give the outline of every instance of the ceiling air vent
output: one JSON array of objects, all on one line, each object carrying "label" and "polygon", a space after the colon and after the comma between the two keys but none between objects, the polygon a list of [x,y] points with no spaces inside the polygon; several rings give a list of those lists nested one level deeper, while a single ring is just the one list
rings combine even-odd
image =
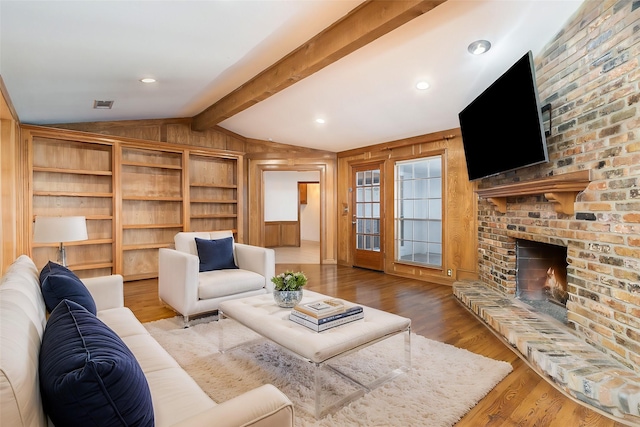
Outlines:
[{"label": "ceiling air vent", "polygon": [[96,109],[111,109],[113,105],[114,101],[112,100],[108,101],[98,100],[94,100],[93,108]]}]

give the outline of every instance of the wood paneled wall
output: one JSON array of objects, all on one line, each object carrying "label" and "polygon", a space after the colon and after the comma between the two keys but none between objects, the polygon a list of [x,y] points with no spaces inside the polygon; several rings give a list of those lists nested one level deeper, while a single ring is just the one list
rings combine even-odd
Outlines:
[{"label": "wood paneled wall", "polygon": [[25,253],[22,236],[19,232],[23,218],[20,208],[22,201],[22,192],[18,190],[23,176],[24,164],[19,147],[20,132],[18,118],[12,106],[10,98],[0,76],[0,203],[2,215],[0,222],[0,235],[1,239],[0,254],[0,273],[3,274],[19,254]]},{"label": "wood paneled wall", "polygon": [[[458,128],[445,131],[338,153],[338,171],[337,204],[340,208],[337,221],[338,241],[338,263],[342,265],[353,265],[352,231],[352,208],[349,190],[352,168],[358,165],[379,161],[384,162],[384,188],[386,217],[382,226],[386,237],[383,250],[385,254],[384,267],[385,273],[416,278],[442,284],[451,284],[456,280],[477,278],[478,255],[477,250],[477,229],[475,184],[468,181],[461,135]],[[403,263],[395,262],[394,247],[394,167],[396,161],[414,159],[438,154],[442,155],[444,164],[443,177],[445,177],[443,200],[444,206],[443,229],[443,269],[425,268]],[[447,270],[451,270],[451,276],[447,275]]]},{"label": "wood paneled wall", "polygon": [[[477,225],[475,185],[467,179],[461,136],[457,129],[367,147],[338,154],[258,140],[247,139],[220,128],[202,132],[191,131],[189,119],[165,119],[116,122],[62,124],[55,127],[109,135],[233,151],[244,152],[244,182],[239,186],[241,193],[237,196],[248,202],[243,205],[244,215],[243,233],[248,244],[264,245],[263,190],[262,173],[267,170],[319,171],[321,176],[321,263],[352,265],[350,239],[351,215],[343,215],[343,207],[349,208],[350,200],[348,190],[351,167],[358,164],[383,160],[386,174],[391,179],[384,182],[388,216],[384,225],[387,238],[385,245],[385,273],[393,274],[448,284],[457,279],[477,278]],[[393,249],[393,170],[395,161],[420,157],[439,152],[444,158],[446,181],[445,186],[444,265],[442,270],[429,269],[394,262]],[[9,227],[8,232],[18,234],[7,256],[3,254],[3,262],[13,261],[18,253],[22,236],[16,232],[16,225],[5,221],[5,207],[3,203],[3,227]],[[18,179],[20,171],[6,173],[3,166],[3,186],[12,179]],[[18,144],[14,142],[10,145],[10,158],[19,156]],[[20,220],[19,208],[9,209],[9,218]],[[3,150],[6,138],[19,138],[3,130]],[[16,168],[26,167],[26,160],[15,162]],[[447,269],[452,270],[452,276],[447,276]],[[14,133],[20,132],[16,124]],[[15,200],[20,194],[13,194]]]},{"label": "wood paneled wall", "polygon": [[300,247],[300,221],[270,221],[264,223],[265,233],[265,247]]}]

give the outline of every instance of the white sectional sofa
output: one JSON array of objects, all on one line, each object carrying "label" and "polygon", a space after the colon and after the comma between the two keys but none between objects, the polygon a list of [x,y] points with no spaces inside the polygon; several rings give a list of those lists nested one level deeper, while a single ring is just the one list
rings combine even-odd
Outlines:
[{"label": "white sectional sofa", "polygon": [[[123,305],[123,278],[117,275],[82,280],[95,301],[98,318],[119,336],[129,349],[139,364],[149,388],[156,426],[267,426],[280,427],[293,426],[293,405],[287,397],[272,385],[265,385],[225,402],[219,404],[210,399],[195,382],[151,336],[130,310]],[[23,255],[14,262],[0,283],[0,426],[15,426],[45,427],[49,422],[43,408],[39,382],[39,361],[42,338],[47,324],[46,310],[39,282],[39,272],[31,259]]]}]

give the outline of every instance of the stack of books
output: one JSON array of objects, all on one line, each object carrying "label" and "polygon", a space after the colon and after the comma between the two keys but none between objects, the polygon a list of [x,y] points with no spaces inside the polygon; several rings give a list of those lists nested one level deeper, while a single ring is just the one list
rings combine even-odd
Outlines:
[{"label": "stack of books", "polygon": [[296,305],[291,311],[289,319],[314,331],[319,332],[364,318],[363,307],[355,305],[346,305],[343,301],[335,299],[327,299],[314,302]]}]

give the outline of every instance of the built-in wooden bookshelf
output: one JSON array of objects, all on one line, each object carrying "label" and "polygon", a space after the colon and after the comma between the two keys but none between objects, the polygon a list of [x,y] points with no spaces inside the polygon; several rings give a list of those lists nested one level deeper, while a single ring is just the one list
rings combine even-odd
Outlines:
[{"label": "built-in wooden bookshelf", "polygon": [[238,217],[238,211],[239,200],[238,196],[240,175],[237,158],[225,158],[198,153],[189,155],[189,210],[190,230],[195,231],[222,230],[238,230],[239,226]]},{"label": "built-in wooden bookshelf", "polygon": [[181,231],[197,231],[234,230],[237,241],[242,241],[242,203],[239,197],[243,190],[242,155],[238,154],[171,144],[144,141],[72,131],[25,125],[23,129],[24,140],[31,160],[29,174],[25,186],[30,192],[27,209],[31,218],[28,231],[31,254],[39,269],[49,260],[57,260],[58,244],[37,244],[33,242],[32,233],[34,216],[86,216],[89,240],[65,243],[68,264],[81,278],[115,273],[123,275],[126,281],[157,277],[158,248],[172,247],[175,234]]},{"label": "built-in wooden bookshelf", "polygon": [[[80,275],[88,277],[112,273],[113,267],[113,187],[113,155],[112,146],[108,144],[73,141],[44,136],[34,136],[31,141],[31,225],[37,215],[48,216],[86,216],[88,240],[84,241],[66,243],[67,261],[70,267]],[[57,260],[58,243],[43,244],[32,243],[32,256],[37,266],[41,267],[49,260]]]},{"label": "built-in wooden bookshelf", "polygon": [[173,236],[178,232],[183,230],[182,209],[183,200],[182,187],[182,152],[177,152],[126,147],[122,147],[120,180],[122,215],[122,262],[121,271],[126,280],[133,280],[157,277],[157,252],[158,248],[169,247],[173,242]]}]

